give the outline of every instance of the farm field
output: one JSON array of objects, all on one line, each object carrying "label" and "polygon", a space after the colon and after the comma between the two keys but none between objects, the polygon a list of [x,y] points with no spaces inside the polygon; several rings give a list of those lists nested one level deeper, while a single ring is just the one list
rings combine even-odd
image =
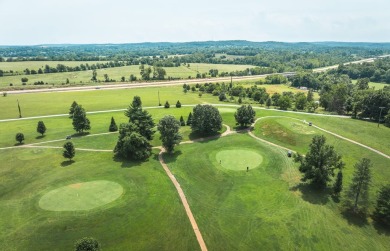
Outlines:
[{"label": "farm field", "polygon": [[34,70],[38,71],[39,67],[40,68],[44,69],[47,64],[51,67],[55,67],[59,64],[62,64],[66,66],[73,67],[79,66],[82,64],[88,64],[90,65],[98,63],[105,63],[109,61],[21,61],[19,62],[0,62],[0,69],[4,71],[14,71],[14,73],[18,72],[19,74],[24,75],[24,69],[25,71],[28,67],[29,70]]},{"label": "farm field", "polygon": [[[0,88],[10,87],[9,86],[11,82],[14,87],[23,87],[21,80],[22,77],[27,77],[28,79],[27,85],[33,85],[34,82],[41,81],[50,85],[63,85],[66,83],[66,79],[69,79],[69,85],[78,85],[83,84],[92,85],[96,85],[96,83],[91,81],[92,75],[92,70],[87,71],[68,72],[58,73],[43,74],[29,75],[8,76],[0,77]],[[198,70],[201,73],[208,73],[210,69],[217,69],[221,72],[227,72],[239,70],[244,70],[254,66],[246,65],[236,65],[214,64],[207,64],[195,63],[190,65],[190,67],[185,66],[175,67],[163,67],[166,71],[166,80],[168,77],[188,79],[188,77],[195,78]],[[128,81],[131,74],[140,79],[140,74],[139,65],[130,65],[132,66],[115,67],[113,68],[97,69],[97,78],[100,83],[98,84],[104,84],[104,74],[108,74],[109,78],[119,82],[121,81],[121,77],[125,77],[126,81]],[[23,62],[23,67],[29,68],[27,62]],[[67,65],[67,60],[61,63]],[[6,68],[10,68],[13,66],[3,66]],[[1,64],[9,64],[4,62]],[[39,62],[34,62],[38,64],[39,66]],[[79,63],[75,64],[79,66]],[[17,67],[22,67],[18,65]]]},{"label": "farm field", "polygon": [[[0,221],[0,250],[47,250],[56,247],[59,251],[72,249],[74,241],[84,236],[92,236],[99,240],[104,250],[130,249],[135,250],[199,250],[199,245],[176,190],[158,161],[158,149],[153,150],[153,154],[146,162],[122,161],[112,157],[118,133],[108,133],[109,120],[114,117],[118,125],[128,121],[123,112],[136,94],[140,96],[145,107],[157,123],[163,116],[169,114],[186,119],[194,104],[216,103],[225,124],[235,131],[234,113],[239,106],[231,103],[218,102],[216,97],[204,94],[200,99],[196,93],[182,93],[182,87],[174,87],[119,90],[107,90],[9,95],[0,99],[0,119],[16,118],[17,112],[16,98],[20,101],[24,117],[64,114],[59,116],[0,122],[0,206],[2,214]],[[300,174],[295,163],[286,156],[286,151],[255,139],[243,132],[206,141],[176,146],[174,154],[164,154],[163,158],[181,186],[209,250],[254,250],[259,248],[289,250],[388,250],[390,246],[390,232],[375,225],[369,217],[367,222],[344,216],[341,211],[340,204],[325,193],[317,193],[300,183]],[[304,154],[313,136],[323,134],[342,156],[346,164],[344,172],[344,188],[350,183],[355,162],[363,157],[370,158],[373,163],[373,182],[370,193],[371,202],[374,203],[378,188],[390,180],[390,159],[319,130],[317,126],[372,147],[390,156],[390,128],[363,121],[345,118],[281,111],[256,107],[256,117],[260,119],[254,127],[253,134],[260,138]],[[67,114],[74,99],[89,111],[103,111],[87,114],[92,126],[89,135],[71,139],[77,148],[74,162],[68,162],[61,155],[66,135],[75,134]],[[110,190],[113,194],[103,194],[99,200],[80,204],[80,198],[97,196],[94,191]],[[29,147],[15,147],[15,136],[16,132],[23,132],[26,138],[25,144],[36,144]],[[43,138],[35,131],[38,120],[43,120],[48,130]],[[197,135],[192,135],[190,127],[181,127],[184,141],[196,139]],[[163,104],[167,99],[171,105],[170,109],[156,108],[158,90]],[[71,203],[59,204],[53,193],[69,198],[77,197]],[[162,145],[157,132],[151,142],[154,147]],[[177,100],[189,107],[174,108]],[[312,128],[304,124],[304,120],[313,122]],[[219,133],[227,131],[225,126]]]}]

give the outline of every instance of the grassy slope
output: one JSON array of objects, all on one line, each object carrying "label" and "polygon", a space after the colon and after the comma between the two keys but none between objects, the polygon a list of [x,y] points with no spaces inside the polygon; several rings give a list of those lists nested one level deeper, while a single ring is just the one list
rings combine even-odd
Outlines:
[{"label": "grassy slope", "polygon": [[[15,86],[22,86],[21,78],[26,76],[29,80],[27,84],[32,84],[37,81],[43,81],[49,84],[60,85],[66,82],[67,77],[71,84],[87,83],[91,84],[92,70],[88,71],[69,72],[61,73],[42,74],[30,75],[24,75],[0,77],[0,87],[7,87],[11,82]],[[201,73],[207,72],[208,73],[210,69],[217,69],[221,72],[227,72],[254,67],[249,65],[235,65],[213,64],[191,64],[190,67],[185,66],[175,67],[165,67],[166,73],[166,78],[170,77],[187,79],[190,75],[192,78],[196,77],[197,71]],[[138,78],[140,78],[140,73],[139,66],[135,65],[130,66],[118,67],[101,69],[97,69],[97,79],[103,82],[104,80],[104,74],[108,74],[109,78],[118,81],[120,81],[123,75],[127,81],[132,73]],[[23,69],[29,68],[26,62]],[[13,66],[5,66],[5,68],[10,68]],[[63,62],[66,66],[68,62]],[[29,69],[36,69],[32,67]]]},{"label": "grassy slope", "polygon": [[[75,163],[68,165],[64,162],[59,150],[18,149],[5,151],[0,156],[0,161],[7,164],[0,169],[0,207],[1,211],[0,226],[0,250],[70,250],[77,239],[86,236],[93,236],[99,240],[105,250],[198,250],[198,245],[184,210],[173,186],[158,162],[156,155],[151,157],[148,162],[121,162],[113,161],[111,153],[96,153],[76,152]],[[42,195],[53,189],[73,183],[103,179],[116,182],[122,185],[125,191],[123,195],[117,200],[100,208],[86,212],[55,212],[45,211],[39,208],[38,201]]]},{"label": "grassy slope", "polygon": [[[299,175],[291,160],[285,156],[285,152],[277,149],[271,148],[244,135],[235,135],[215,141],[190,145],[181,145],[174,156],[164,155],[166,161],[183,188],[209,249],[214,250],[315,250],[385,250],[390,248],[389,236],[378,234],[375,228],[370,224],[358,226],[342,217],[334,201],[322,195],[310,192],[306,187],[297,185],[299,181]],[[218,168],[219,164],[215,160],[215,155],[220,149],[239,147],[251,148],[262,153],[265,158],[261,167],[247,172],[243,171],[239,172],[225,170]]]}]

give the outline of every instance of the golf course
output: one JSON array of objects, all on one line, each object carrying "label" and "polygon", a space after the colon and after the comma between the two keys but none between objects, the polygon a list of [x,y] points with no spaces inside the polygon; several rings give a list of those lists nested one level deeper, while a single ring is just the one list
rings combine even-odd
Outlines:
[{"label": "golf course", "polygon": [[[288,150],[305,155],[314,136],[322,134],[341,156],[345,166],[343,170],[345,189],[351,182],[356,162],[362,158],[371,159],[372,182],[369,190],[370,212],[374,210],[377,193],[390,179],[390,128],[370,122],[343,116],[278,110],[274,107],[267,108],[258,104],[252,104],[256,114],[254,123],[248,129],[237,126],[234,114],[242,104],[220,101],[213,94],[184,93],[181,86],[114,90],[98,90],[44,93],[11,94],[0,98],[0,232],[0,250],[71,250],[76,240],[88,236],[96,238],[104,250],[390,250],[390,230],[374,222],[370,215],[365,220],[345,214],[342,209],[342,199],[336,199],[326,191],[312,190],[308,184],[301,181],[302,175],[298,169],[300,165],[286,155]],[[153,148],[150,157],[144,161],[120,159],[112,154],[118,139],[118,132],[109,132],[110,119],[114,118],[117,125],[130,121],[124,112],[136,95],[142,99],[142,106],[151,116],[156,124],[166,115],[172,115],[178,120],[182,115],[185,122],[197,104],[211,104],[219,110],[223,125],[217,133],[206,137],[199,136],[187,125],[179,127],[183,139],[172,153],[164,152],[158,130],[150,142]],[[79,134],[74,131],[68,110],[74,100],[85,108],[92,128],[87,133]],[[63,144],[71,141],[75,147],[75,156],[69,160],[63,157]],[[37,121],[43,121],[48,129],[42,135],[37,132]],[[24,133],[24,142],[18,143],[15,139],[15,134]],[[166,101],[171,105],[169,109],[158,105]],[[179,99],[182,108],[174,107]]]}]

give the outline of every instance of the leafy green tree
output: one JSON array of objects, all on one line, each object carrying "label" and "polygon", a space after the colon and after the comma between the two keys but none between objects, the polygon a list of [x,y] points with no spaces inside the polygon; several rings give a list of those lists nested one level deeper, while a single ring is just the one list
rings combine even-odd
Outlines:
[{"label": "leafy green tree", "polygon": [[140,97],[138,96],[134,96],[132,103],[125,112],[125,116],[129,117],[129,122],[133,123],[139,128],[138,131],[141,135],[145,137],[146,139],[151,140],[153,139],[153,135],[155,132],[153,129],[155,125],[151,116],[148,112],[142,109],[142,102]]},{"label": "leafy green tree", "polygon": [[359,212],[365,213],[368,207],[369,203],[369,187],[371,183],[371,172],[370,170],[372,165],[369,159],[364,158],[355,164],[355,171],[353,176],[352,181],[346,193],[345,200],[345,204],[348,209],[353,209],[355,213]]},{"label": "leafy green tree", "polygon": [[227,98],[225,92],[222,91],[219,95],[219,101],[225,101]]},{"label": "leafy green tree", "polygon": [[[174,148],[175,145],[179,144],[182,139],[182,137],[179,132],[180,126],[180,122],[176,120],[173,116],[169,115],[162,117],[157,126],[161,136],[160,137],[163,146],[169,153],[173,152]],[[182,120],[183,122],[184,124],[184,120]],[[182,116],[181,119],[183,119]]]},{"label": "leafy green tree", "polygon": [[240,104],[242,104],[242,99],[243,98],[239,97],[238,102]]},{"label": "leafy green tree", "polygon": [[190,112],[187,120],[186,125],[189,126],[192,124],[192,112]]},{"label": "leafy green tree", "polygon": [[312,90],[313,89],[309,89],[307,96],[307,102],[311,102],[314,101],[314,94]]},{"label": "leafy green tree", "polygon": [[121,82],[125,82],[125,77],[123,75],[121,78]]},{"label": "leafy green tree", "polygon": [[168,101],[166,101],[165,105],[164,103],[164,108],[170,108],[170,105]]},{"label": "leafy green tree", "polygon": [[164,68],[160,67],[158,67],[154,66],[153,69],[153,77],[154,79],[163,80],[165,78],[166,72]]},{"label": "leafy green tree", "polygon": [[181,108],[181,104],[179,100],[178,100],[176,104],[176,108]]},{"label": "leafy green tree", "polygon": [[341,159],[341,156],[335,151],[333,146],[326,144],[326,138],[322,135],[320,136],[313,136],[312,142],[309,146],[309,150],[305,156],[298,154],[294,156],[295,162],[300,162],[299,170],[303,175],[302,181],[305,182],[309,180],[311,184],[312,184],[319,188],[325,188],[327,184],[331,179],[334,175],[334,170],[337,169],[341,170],[345,166]]},{"label": "leafy green tree", "polygon": [[272,104],[272,100],[269,96],[266,101],[266,105],[268,109]]},{"label": "leafy green tree", "polygon": [[307,99],[304,93],[297,93],[295,96],[295,108],[298,110],[304,110],[306,106],[307,100]]},{"label": "leafy green tree", "polygon": [[75,242],[75,251],[97,251],[101,250],[101,248],[99,242],[95,239],[91,237],[85,237]]},{"label": "leafy green tree", "polygon": [[255,120],[256,113],[250,105],[243,105],[239,108],[238,108],[234,115],[236,122],[236,124],[241,126],[242,127],[246,127],[247,125],[251,125]]},{"label": "leafy green tree", "polygon": [[27,77],[23,77],[22,79],[21,77],[21,82],[23,83],[27,83],[28,82],[28,78]]},{"label": "leafy green tree", "polygon": [[181,126],[185,126],[186,124],[182,115],[180,118],[180,124]]},{"label": "leafy green tree", "polygon": [[379,223],[386,224],[384,225],[390,226],[390,183],[386,185],[381,187],[378,195],[375,210],[373,214],[375,220]]},{"label": "leafy green tree", "polygon": [[286,110],[291,107],[291,100],[289,96],[284,96],[284,95],[280,97],[278,101],[278,105],[281,110]]},{"label": "leafy green tree", "polygon": [[24,134],[22,133],[17,133],[15,137],[16,141],[20,142],[18,143],[21,144],[25,139]]},{"label": "leafy green tree", "polygon": [[318,102],[316,102],[310,101],[312,102],[308,102],[307,105],[307,111],[310,112],[315,112],[316,108],[317,110],[319,106]]},{"label": "leafy green tree", "polygon": [[213,133],[218,131],[222,129],[222,118],[217,108],[214,107],[210,105],[198,105],[193,108],[193,111],[191,121],[191,129],[195,132],[197,132],[204,135]]},{"label": "leafy green tree", "polygon": [[342,186],[343,179],[343,175],[341,170],[338,171],[340,172],[338,172],[336,180],[333,186],[333,191],[334,195],[339,196],[340,192],[342,191],[343,185]]},{"label": "leafy green tree", "polygon": [[72,124],[75,131],[79,133],[82,133],[91,129],[89,120],[86,116],[86,113],[84,109],[81,105],[77,105],[74,110],[73,116],[73,120]]},{"label": "leafy green tree", "polygon": [[112,116],[109,128],[109,131],[112,132],[118,131],[118,128],[115,121],[113,117]]},{"label": "leafy green tree", "polygon": [[110,80],[108,74],[104,74],[105,83],[106,82],[110,82]]},{"label": "leafy green tree", "polygon": [[77,102],[76,101],[72,101],[74,102],[72,103],[69,111],[69,118],[73,118],[74,110],[76,106],[78,106]]},{"label": "leafy green tree", "polygon": [[91,81],[96,82],[97,82],[97,71],[95,70],[93,70],[92,75]]},{"label": "leafy green tree", "polygon": [[37,125],[37,132],[41,134],[43,137],[43,135],[46,131],[46,127],[43,121],[39,121]]},{"label": "leafy green tree", "polygon": [[72,142],[69,141],[67,142],[63,145],[64,150],[63,152],[63,156],[64,158],[68,158],[69,160],[73,160],[72,159],[75,155],[75,148]]},{"label": "leafy green tree", "polygon": [[114,149],[114,155],[129,159],[137,160],[141,160],[146,159],[151,155],[152,148],[147,138],[143,136],[139,132],[140,128],[135,124],[131,122],[125,124],[121,124],[119,130],[119,135],[117,143]]},{"label": "leafy green tree", "polygon": [[356,85],[358,90],[365,90],[369,88],[369,85],[368,85],[370,81],[369,78],[361,78],[363,79],[358,79]]},{"label": "leafy green tree", "polygon": [[388,127],[390,127],[390,113],[386,115],[384,119],[384,124]]}]

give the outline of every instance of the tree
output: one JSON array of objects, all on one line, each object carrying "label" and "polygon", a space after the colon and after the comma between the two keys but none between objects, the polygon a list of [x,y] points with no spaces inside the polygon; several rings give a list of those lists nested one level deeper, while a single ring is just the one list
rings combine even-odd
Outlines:
[{"label": "tree", "polygon": [[173,152],[174,148],[175,145],[179,144],[182,138],[182,137],[179,132],[180,126],[180,122],[176,120],[173,116],[169,115],[167,115],[160,120],[157,126],[161,136],[160,137],[163,146],[169,153]]},{"label": "tree", "polygon": [[101,248],[99,242],[95,239],[91,237],[85,237],[81,239],[76,241],[75,246],[75,251],[99,251]]},{"label": "tree", "polygon": [[193,108],[193,114],[191,120],[191,128],[194,132],[198,132],[203,135],[208,134],[218,131],[222,129],[222,118],[220,114],[219,113],[218,109],[210,105],[198,105]]},{"label": "tree", "polygon": [[114,155],[129,159],[137,160],[141,160],[146,159],[151,155],[152,148],[147,138],[140,133],[139,134],[140,128],[135,124],[131,122],[125,124],[121,124],[119,130],[119,135],[117,143],[114,149]]},{"label": "tree", "polygon": [[164,103],[164,108],[170,108],[170,105],[168,101],[166,101],[165,105]]},{"label": "tree", "polygon": [[239,108],[238,108],[234,115],[236,122],[236,124],[241,126],[242,127],[246,127],[246,126],[251,124],[254,123],[254,118],[255,120],[256,113],[250,105],[243,105]]},{"label": "tree", "polygon": [[312,142],[309,146],[309,151],[304,157],[299,154],[295,155],[294,160],[300,163],[299,171],[303,173],[302,181],[308,181],[312,184],[319,188],[325,188],[327,184],[331,179],[334,175],[334,170],[337,169],[341,170],[343,168],[344,164],[341,159],[340,155],[336,153],[333,146],[326,144],[326,138],[322,135],[320,136],[313,136]]},{"label": "tree", "polygon": [[[369,203],[369,188],[371,181],[371,171],[370,173],[371,164],[369,159],[364,158],[357,162],[354,167],[355,171],[351,183],[346,193],[345,200],[345,204],[347,208],[352,209],[355,213],[359,212],[365,213]],[[360,205],[360,210],[359,208]]]},{"label": "tree", "polygon": [[23,77],[22,79],[21,77],[21,82],[23,83],[27,83],[28,82],[28,78],[27,77]]},{"label": "tree", "polygon": [[92,80],[94,82],[98,81],[97,80],[97,74],[96,70],[93,70],[92,75],[91,81]]},{"label": "tree", "polygon": [[269,96],[266,101],[266,105],[268,109],[272,104],[272,100]]},{"label": "tree", "polygon": [[340,172],[338,172],[336,180],[333,186],[333,191],[334,195],[339,196],[339,195],[342,190],[343,175],[341,170],[338,171]]},{"label": "tree", "polygon": [[314,94],[312,90],[313,89],[309,89],[307,96],[307,102],[311,102],[314,101]]},{"label": "tree", "polygon": [[223,90],[219,95],[219,101],[225,101],[227,99],[226,96],[225,92]]},{"label": "tree", "polygon": [[104,76],[105,82],[109,82],[110,80],[108,74],[104,74]]},{"label": "tree", "polygon": [[187,120],[186,125],[189,126],[192,124],[192,112],[190,112]]},{"label": "tree", "polygon": [[112,116],[109,128],[109,132],[113,132],[118,131],[118,128],[115,121],[113,117]]},{"label": "tree", "polygon": [[382,223],[388,226],[390,226],[390,183],[386,185],[381,187],[377,198],[377,201],[374,213],[373,212],[373,217],[378,223]]},{"label": "tree", "polygon": [[304,93],[297,93],[295,96],[295,108],[298,110],[304,110],[306,106],[307,100],[307,99]]},{"label": "tree", "polygon": [[74,102],[72,103],[69,111],[69,118],[73,118],[74,110],[76,106],[78,106],[77,102],[76,101],[72,101]]},{"label": "tree", "polygon": [[140,97],[138,96],[134,96],[132,103],[125,112],[125,116],[129,117],[129,122],[133,123],[139,128],[138,131],[141,135],[145,137],[146,139],[151,140],[153,139],[153,135],[155,132],[153,129],[155,125],[151,116],[148,112],[142,109],[142,102]]},{"label": "tree", "polygon": [[73,160],[72,159],[75,155],[75,148],[72,142],[69,141],[67,142],[63,145],[64,150],[63,152],[63,156],[64,158],[68,158],[69,160]]},{"label": "tree", "polygon": [[181,108],[181,104],[179,100],[178,100],[176,104],[176,108]]},{"label": "tree", "polygon": [[369,88],[369,85],[368,85],[370,81],[369,78],[361,78],[363,79],[358,79],[356,85],[358,90],[365,90]]},{"label": "tree", "polygon": [[81,105],[77,105],[74,110],[73,116],[73,120],[72,124],[75,131],[79,133],[90,130],[91,129],[89,120],[86,116],[86,113],[84,109]]},{"label": "tree", "polygon": [[286,96],[284,95],[280,97],[277,104],[278,104],[279,108],[282,110],[286,110],[291,107],[291,100],[289,96]]},{"label": "tree", "polygon": [[314,102],[312,101],[307,103],[307,108],[308,112],[315,112],[316,108],[317,110],[319,105],[318,102]]},{"label": "tree", "polygon": [[180,118],[180,124],[181,126],[185,126],[186,124],[182,115]]},{"label": "tree", "polygon": [[20,144],[25,140],[24,135],[23,133],[17,133],[15,137],[16,141],[20,142],[18,143]]},{"label": "tree", "polygon": [[37,125],[37,132],[41,134],[43,137],[43,135],[46,131],[46,127],[43,121],[39,121]]}]

